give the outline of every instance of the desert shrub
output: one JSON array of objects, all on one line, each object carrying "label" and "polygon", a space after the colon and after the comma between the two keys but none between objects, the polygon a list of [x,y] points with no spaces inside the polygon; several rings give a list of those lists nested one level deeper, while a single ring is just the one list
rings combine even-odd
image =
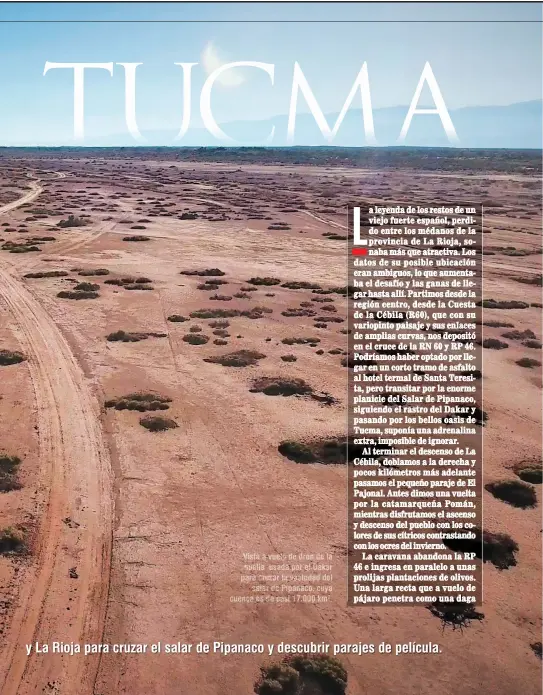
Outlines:
[{"label": "desert shrub", "polygon": [[153,291],[154,289],[153,285],[137,283],[133,283],[131,284],[127,284],[123,285],[124,289],[128,290],[129,291]]},{"label": "desert shrub", "polygon": [[27,551],[25,545],[24,534],[20,530],[12,527],[8,527],[0,530],[0,555],[17,554],[21,554]]},{"label": "desert shrub", "polygon": [[174,314],[167,317],[167,320],[171,322],[183,322],[190,321],[188,317],[181,316],[181,315]]},{"label": "desert shrub", "polygon": [[6,249],[11,253],[17,254],[22,253],[39,252],[42,250],[38,246],[34,245],[20,244],[14,244],[9,246],[5,244],[1,248]]},{"label": "desert shrub", "polygon": [[189,331],[193,333],[197,333],[202,331],[202,327],[198,325],[194,325],[189,328]]},{"label": "desert shrub", "polygon": [[371,449],[373,457],[378,458],[392,451],[389,446],[375,444],[364,447],[354,443],[354,437],[348,437],[332,437],[302,441],[287,440],[280,443],[277,450],[287,458],[296,462],[303,463],[342,464],[353,461],[357,457],[363,455],[365,450]]},{"label": "desert shrub", "polygon": [[195,270],[191,270],[181,271],[180,274],[188,276],[201,276],[203,277],[207,276],[220,277],[225,275],[226,273],[217,268],[209,268],[211,269]]},{"label": "desert shrub", "polygon": [[343,665],[338,659],[326,655],[298,654],[285,657],[281,662],[261,667],[259,679],[254,683],[254,694],[259,695],[345,695],[347,686],[347,673]]},{"label": "desert shrub", "polygon": [[299,317],[303,316],[312,317],[316,315],[316,312],[313,310],[301,307],[299,308],[289,308],[281,312],[282,315],[286,317]]},{"label": "desert shrub", "polygon": [[210,363],[218,364],[229,367],[242,367],[253,366],[258,363],[259,360],[263,359],[267,356],[257,351],[243,349],[228,354],[204,358],[204,361]]},{"label": "desert shrub", "polygon": [[111,272],[107,269],[103,268],[100,268],[96,269],[89,269],[85,270],[85,269],[78,271],[79,276],[104,276],[109,274]]},{"label": "desert shrub", "polygon": [[531,460],[519,463],[513,469],[516,475],[522,480],[527,483],[536,484],[541,484],[543,481],[543,472],[541,459],[537,460]]},{"label": "desert shrub", "polygon": [[303,379],[295,378],[287,378],[279,377],[262,377],[255,379],[250,390],[251,392],[262,393],[266,395],[277,396],[307,395],[312,393],[313,389]]},{"label": "desert shrub", "polygon": [[543,647],[542,642],[535,642],[530,644],[530,647],[536,656],[540,659],[542,659],[543,649]]},{"label": "desert shrub", "polygon": [[197,285],[197,290],[208,291],[212,291],[217,290],[219,289],[219,285],[215,283],[208,282]]},{"label": "desert shrub", "polygon": [[541,349],[542,345],[541,341],[534,339],[527,339],[529,340],[524,340],[522,343],[523,346],[534,349]]},{"label": "desert shrub", "polygon": [[272,277],[253,277],[246,281],[251,285],[262,286],[271,286],[280,284],[280,279]]},{"label": "desert shrub", "polygon": [[260,319],[266,314],[272,313],[273,310],[267,307],[256,306],[249,310],[240,311],[239,315],[251,319]]},{"label": "desert shrub", "polygon": [[492,320],[490,321],[486,321],[482,323],[482,325],[499,328],[503,327],[512,328],[514,327],[514,324],[507,322],[505,322]]},{"label": "desert shrub", "polygon": [[513,300],[502,300],[487,299],[477,302],[477,306],[481,306],[485,308],[494,309],[524,309],[529,307],[529,304],[525,302]]},{"label": "desert shrub", "polygon": [[213,331],[213,334],[221,338],[225,338],[230,337],[230,335],[226,330],[222,329],[217,329]]},{"label": "desert shrub", "polygon": [[250,295],[246,293],[242,292],[238,292],[236,293],[232,296],[238,299],[248,299]]},{"label": "desert shrub", "polygon": [[441,601],[437,600],[428,607],[428,610],[442,621],[443,627],[451,626],[453,630],[457,629],[461,630],[470,625],[471,622],[475,620],[480,621],[484,619],[484,614],[476,610],[475,604],[453,601]]},{"label": "desert shrub", "polygon": [[527,368],[532,368],[541,366],[541,362],[535,359],[531,358],[524,357],[519,359],[520,360],[516,360],[516,364],[522,367]]},{"label": "desert shrub", "polygon": [[489,349],[500,350],[505,349],[509,347],[508,343],[499,340],[494,338],[487,338],[482,341],[482,346]]},{"label": "desert shrub", "polygon": [[208,325],[212,328],[219,328],[217,329],[223,328],[227,328],[230,326],[230,322],[226,320],[219,320],[217,321],[211,321]]},{"label": "desert shrub", "polygon": [[88,223],[88,221],[80,217],[77,217],[71,214],[70,214],[66,220],[61,220],[57,223],[57,227],[61,228],[76,227],[86,226]]},{"label": "desert shrub", "polygon": [[297,361],[297,357],[295,355],[291,354],[289,354],[281,356],[281,360],[285,362],[295,362]]},{"label": "desert shrub", "polygon": [[230,301],[232,300],[232,296],[227,295],[215,294],[209,297],[210,300],[223,301]]},{"label": "desert shrub", "polygon": [[315,289],[321,289],[321,285],[313,283],[304,281],[290,281],[282,284],[281,283],[281,287],[295,290],[304,289],[312,290]]},{"label": "desert shrub", "polygon": [[100,287],[99,284],[97,284],[86,282],[81,282],[83,283],[78,283],[74,288],[75,291],[94,292],[98,291]]},{"label": "desert shrub", "polygon": [[221,338],[217,338],[213,340],[213,344],[222,346],[228,344],[228,341]]},{"label": "desert shrub", "polygon": [[312,337],[294,337],[290,338],[286,338],[282,339],[282,343],[287,345],[302,344],[300,345],[306,344],[314,346],[320,342],[320,338]]},{"label": "desert shrub", "polygon": [[7,492],[19,489],[21,486],[17,479],[17,474],[18,468],[21,462],[20,458],[16,456],[10,456],[6,454],[0,453],[0,492]]},{"label": "desert shrub", "polygon": [[202,309],[191,312],[189,315],[192,318],[199,318],[203,319],[212,318],[229,318],[242,315],[240,311],[235,309],[227,309],[217,308],[215,309]]},{"label": "desert shrub", "polygon": [[106,401],[104,405],[107,408],[113,408],[117,410],[130,410],[144,412],[148,411],[165,410],[170,409],[168,404],[172,402],[172,398],[153,393],[137,392]]},{"label": "desert shrub", "polygon": [[53,270],[51,271],[47,271],[31,272],[24,275],[24,278],[44,278],[61,277],[65,277],[69,275],[69,273],[65,271],[57,270]]},{"label": "desert shrub", "polygon": [[448,538],[445,533],[442,539],[444,544],[451,550],[455,552],[464,552],[475,553],[475,557],[483,560],[483,562],[489,562],[499,569],[504,570],[517,565],[517,560],[515,555],[518,550],[518,545],[508,534],[494,533],[475,528],[467,531],[475,536],[472,538]]},{"label": "desert shrub", "polygon": [[137,342],[148,339],[150,337],[160,338],[167,337],[167,333],[153,332],[126,332],[123,330],[119,330],[106,335],[106,341],[113,342],[119,341],[124,342]]},{"label": "desert shrub", "polygon": [[7,366],[17,364],[27,360],[23,353],[17,351],[13,351],[2,349],[0,349],[0,366]]},{"label": "desert shrub", "polygon": [[138,242],[149,241],[150,237],[142,235],[130,235],[132,236],[127,236],[123,237],[123,241],[130,242]]},{"label": "desert shrub", "polygon": [[209,340],[208,336],[195,333],[190,333],[183,336],[182,340],[192,345],[201,345],[206,344]]},{"label": "desert shrub", "polygon": [[161,432],[170,429],[178,428],[178,424],[174,420],[161,417],[162,416],[145,416],[139,420],[140,425],[146,429],[152,432]]},{"label": "desert shrub", "polygon": [[506,332],[502,334],[502,337],[512,340],[516,340],[535,339],[537,335],[529,329],[523,331],[515,330]]},{"label": "desert shrub", "polygon": [[538,276],[526,277],[518,277],[512,278],[520,283],[522,283],[536,286],[541,287],[543,282],[543,275],[536,275]]},{"label": "desert shrub", "polygon": [[485,485],[485,489],[498,499],[515,507],[522,508],[531,508],[537,506],[537,498],[534,487],[526,483],[513,480],[504,480],[489,483]]},{"label": "desert shrub", "polygon": [[70,291],[64,290],[57,293],[57,297],[62,298],[78,300],[85,299],[94,299],[99,297],[99,293],[94,291]]},{"label": "desert shrub", "polygon": [[131,229],[138,230],[145,230],[146,228],[146,226],[144,225],[133,225],[129,228]]}]

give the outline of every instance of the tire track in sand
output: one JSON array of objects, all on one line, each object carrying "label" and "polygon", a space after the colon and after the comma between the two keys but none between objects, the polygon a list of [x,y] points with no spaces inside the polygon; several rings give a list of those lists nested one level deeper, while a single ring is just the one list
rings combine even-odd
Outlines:
[{"label": "tire track in sand", "polygon": [[[84,376],[66,340],[41,305],[24,286],[11,275],[9,264],[2,260],[0,264],[0,295],[16,319],[22,348],[26,352],[36,400],[42,487],[41,492],[47,501],[41,517],[35,556],[25,571],[9,632],[4,635],[5,642],[0,663],[0,692],[4,695],[36,695],[43,692],[60,693],[64,695],[88,695],[92,693],[99,661],[99,656],[27,653],[25,645],[37,642],[43,644],[57,641],[83,643],[101,643],[107,605],[112,532],[113,498],[109,454],[104,442],[98,405],[93,398]],[[70,568],[76,568],[77,578],[70,578]],[[68,517],[77,522],[77,526],[62,521]],[[18,201],[20,205],[30,200],[27,194]],[[36,198],[41,190],[37,184],[33,191]]]}]

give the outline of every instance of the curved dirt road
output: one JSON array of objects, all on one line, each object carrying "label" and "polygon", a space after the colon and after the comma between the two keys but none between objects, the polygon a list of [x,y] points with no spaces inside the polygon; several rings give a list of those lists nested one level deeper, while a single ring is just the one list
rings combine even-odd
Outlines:
[{"label": "curved dirt road", "polygon": [[[36,695],[43,692],[67,695],[92,695],[99,657],[51,653],[52,642],[101,643],[108,595],[113,511],[113,493],[109,457],[101,429],[99,407],[93,398],[84,376],[66,340],[37,300],[11,273],[9,263],[0,259],[0,295],[16,320],[21,345],[28,357],[28,364],[35,392],[39,437],[41,496],[44,500],[35,556],[28,565],[21,581],[18,605],[12,617],[10,631],[3,636],[4,646],[0,667],[0,692],[4,695]],[[48,654],[27,653],[26,644],[49,644]],[[36,181],[31,192],[17,201],[19,206],[38,196],[42,189]],[[0,214],[18,206],[11,203],[0,209]]]}]

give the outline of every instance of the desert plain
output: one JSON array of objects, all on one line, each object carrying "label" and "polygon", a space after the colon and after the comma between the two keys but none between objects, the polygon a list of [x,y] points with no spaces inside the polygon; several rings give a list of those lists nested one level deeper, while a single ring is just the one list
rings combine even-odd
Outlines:
[{"label": "desert plain", "polygon": [[[138,644],[189,642],[262,643],[438,643],[440,654],[345,654],[349,695],[518,695],[536,695],[541,689],[541,160],[539,152],[299,149],[291,150],[124,149],[5,150],[0,152],[0,481],[0,690],[3,695],[225,695],[250,693],[268,655],[248,654],[28,654],[25,645],[51,642]],[[282,455],[279,444],[345,435],[348,367],[347,207],[351,204],[478,201],[484,204],[483,285],[483,407],[488,416],[484,429],[484,484],[513,480],[530,486],[533,502],[521,506],[484,491],[484,529],[514,540],[514,559],[505,569],[484,562],[484,618],[454,631],[425,608],[347,607],[347,492],[345,464],[299,463]],[[240,584],[244,553],[331,553],[334,589],[325,603],[249,604],[231,600],[247,592]]]}]

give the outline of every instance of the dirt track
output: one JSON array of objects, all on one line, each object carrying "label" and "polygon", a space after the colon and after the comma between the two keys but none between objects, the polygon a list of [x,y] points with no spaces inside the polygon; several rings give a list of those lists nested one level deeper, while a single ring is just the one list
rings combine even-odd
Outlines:
[{"label": "dirt track", "polygon": [[[3,261],[0,265],[0,294],[16,320],[21,344],[27,356],[36,398],[42,487],[48,500],[39,531],[39,545],[35,550],[35,562],[26,570],[10,631],[5,642],[7,647],[0,674],[0,691],[5,695],[28,695],[40,692],[44,682],[51,682],[54,693],[62,685],[62,693],[80,695],[92,692],[98,657],[50,655],[45,659],[27,655],[25,645],[37,642],[43,644],[55,641],[100,642],[106,610],[111,547],[112,491],[108,450],[104,445],[98,406],[93,399],[82,372],[66,340],[36,299],[10,273],[10,265]],[[42,190],[35,182],[32,192],[0,209],[1,214],[36,198]],[[70,568],[74,568],[78,579],[70,578]]]}]

